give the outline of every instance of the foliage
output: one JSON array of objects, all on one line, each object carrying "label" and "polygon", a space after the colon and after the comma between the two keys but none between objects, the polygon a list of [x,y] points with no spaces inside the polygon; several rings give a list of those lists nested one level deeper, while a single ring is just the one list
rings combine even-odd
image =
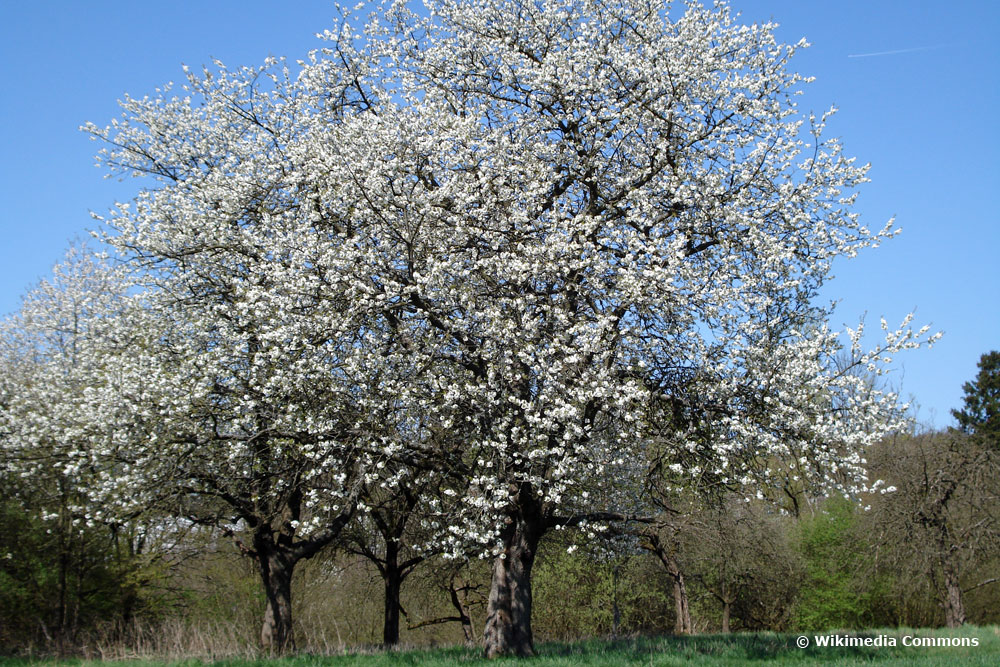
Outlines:
[{"label": "foliage", "polygon": [[995,448],[1000,448],[1000,352],[992,351],[982,355],[978,364],[979,372],[974,380],[964,383],[963,388],[964,409],[951,411],[962,431],[992,443]]},{"label": "foliage", "polygon": [[865,555],[856,548],[858,541],[858,507],[853,503],[843,498],[832,498],[823,504],[821,510],[813,516],[802,520],[798,526],[800,550],[804,561],[806,574],[795,609],[794,627],[812,630],[825,630],[837,628],[863,628],[868,622],[869,604],[868,595],[856,577]]},{"label": "foliage", "polygon": [[542,640],[569,640],[596,636],[629,635],[668,627],[671,622],[672,604],[670,600],[669,584],[648,557],[637,555],[610,555],[585,549],[567,550],[568,542],[560,536],[548,539],[543,543],[534,580],[536,622],[535,631]]},{"label": "foliage", "polygon": [[144,544],[136,526],[76,525],[62,517],[46,517],[44,511],[31,504],[31,497],[23,493],[14,498],[5,493],[0,502],[0,652],[39,650],[68,654],[73,653],[95,633],[110,625],[129,622],[136,617],[153,620],[170,610],[170,597],[162,588],[164,564],[151,545]]},{"label": "foliage", "polygon": [[26,511],[15,499],[4,499],[0,507],[0,647],[8,651],[27,642],[71,647],[80,629],[91,627],[97,620],[117,614],[124,597],[131,593],[126,586],[120,586],[110,546],[99,530],[70,530],[54,521],[44,521],[37,512]]}]

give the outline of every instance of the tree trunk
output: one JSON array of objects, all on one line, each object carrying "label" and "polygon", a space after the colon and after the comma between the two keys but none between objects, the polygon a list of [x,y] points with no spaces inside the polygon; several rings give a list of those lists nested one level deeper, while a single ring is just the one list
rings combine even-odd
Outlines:
[{"label": "tree trunk", "polygon": [[946,627],[953,628],[966,624],[966,617],[960,584],[958,577],[950,563],[944,560],[942,561],[945,592],[943,598],[945,614]]},{"label": "tree trunk", "polygon": [[[449,584],[450,597],[453,605],[458,613],[458,619],[461,623],[466,645],[472,647],[475,643],[475,633],[470,612],[466,600],[468,586],[456,587],[456,576],[453,576]],[[462,592],[460,597],[459,593],[460,588]]]},{"label": "tree trunk", "polygon": [[667,568],[673,580],[673,594],[675,605],[675,614],[676,616],[674,634],[686,635],[692,633],[692,623],[690,614],[689,601],[684,576],[678,566],[675,558],[669,556],[668,558],[672,564]]},{"label": "tree trunk", "polygon": [[689,634],[693,632],[689,606],[689,601],[684,576],[674,553],[665,548],[658,535],[654,533],[645,535],[649,543],[643,547],[656,555],[673,581],[673,595],[675,606],[675,621],[674,634]]},{"label": "tree trunk", "polygon": [[656,553],[673,581],[673,595],[675,607],[675,622],[674,633],[680,635],[692,634],[692,625],[689,606],[689,600],[684,576],[675,556],[660,548]]},{"label": "tree trunk", "polygon": [[612,616],[612,637],[617,638],[619,634],[621,616],[618,595],[619,567],[616,565],[613,569],[613,593]]},{"label": "tree trunk", "polygon": [[722,619],[722,626],[721,631],[724,635],[730,633],[731,602],[727,600],[723,602]]},{"label": "tree trunk", "polygon": [[959,577],[952,561],[954,548],[944,516],[945,502],[939,502],[940,509],[935,522],[937,531],[936,541],[938,542],[938,559],[942,570],[944,590],[940,592],[943,607],[945,612],[945,622],[947,627],[954,628],[965,624],[966,619]]},{"label": "tree trunk", "polygon": [[272,544],[265,546],[264,540],[259,540],[257,546],[257,558],[267,602],[261,633],[261,644],[265,651],[275,654],[283,654],[295,649],[292,621],[291,592],[291,582],[295,561],[288,555]]},{"label": "tree trunk", "polygon": [[72,556],[73,542],[72,526],[69,514],[65,492],[62,492],[59,516],[57,549],[58,549],[58,603],[55,631],[56,649],[60,657],[68,655],[70,651],[69,641],[70,637],[70,615],[69,611],[70,599],[69,579]]},{"label": "tree trunk", "polygon": [[400,622],[400,593],[403,576],[398,562],[399,548],[399,543],[391,539],[386,539],[386,553],[383,572],[385,593],[384,604],[383,645],[387,647],[399,644]]},{"label": "tree trunk", "polygon": [[[538,543],[544,531],[544,524],[535,502],[526,507],[522,499],[516,513],[510,517],[510,522],[502,533],[504,548],[494,563],[484,636],[486,658],[505,656],[527,657],[535,654],[531,626],[532,597],[531,584],[531,572]],[[527,495],[522,491],[521,496]]]},{"label": "tree trunk", "polygon": [[56,629],[57,649],[58,654],[61,658],[67,654],[65,642],[67,637],[68,581],[69,558],[68,547],[65,543],[65,530],[60,525],[59,546],[58,589],[58,603]]}]

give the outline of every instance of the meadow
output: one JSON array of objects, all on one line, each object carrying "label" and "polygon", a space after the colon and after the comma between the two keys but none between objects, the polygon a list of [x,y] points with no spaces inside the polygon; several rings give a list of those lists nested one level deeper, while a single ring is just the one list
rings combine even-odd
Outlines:
[{"label": "meadow", "polygon": [[[213,658],[209,656],[171,660],[144,657],[110,661],[75,659],[16,658],[0,659],[2,667],[41,665],[48,667],[95,667],[108,664],[153,667],[161,665],[211,665],[218,667],[392,667],[404,665],[435,667],[482,664],[548,667],[584,665],[820,665],[841,666],[864,665],[916,665],[929,666],[978,665],[991,666],[1000,664],[1000,626],[967,626],[957,629],[875,629],[858,632],[833,632],[821,634],[877,639],[896,646],[816,646],[816,635],[808,633],[809,647],[802,649],[797,645],[802,635],[791,633],[739,633],[726,635],[664,636],[539,643],[537,657],[529,659],[512,658],[486,661],[478,648],[456,647],[415,650],[350,652],[337,655],[295,655],[282,658]],[[978,640],[978,646],[904,646],[904,637]]]}]

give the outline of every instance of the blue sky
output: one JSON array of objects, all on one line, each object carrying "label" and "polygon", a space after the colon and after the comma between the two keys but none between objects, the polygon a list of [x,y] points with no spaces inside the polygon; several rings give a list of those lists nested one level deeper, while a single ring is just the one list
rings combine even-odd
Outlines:
[{"label": "blue sky", "polygon": [[[778,38],[793,42],[804,36],[813,44],[792,62],[797,70],[817,78],[801,99],[802,109],[821,112],[834,103],[840,110],[827,129],[843,139],[847,153],[872,164],[871,182],[861,192],[858,209],[868,227],[879,227],[893,215],[904,233],[878,249],[837,265],[823,298],[840,301],[832,325],[854,325],[863,314],[873,329],[882,315],[893,325],[916,308],[916,319],[946,333],[937,347],[900,356],[891,381],[919,404],[918,420],[941,427],[951,423],[949,409],[961,406],[961,384],[974,376],[980,354],[1000,347],[1000,266],[989,264],[1000,251],[1000,214],[994,200],[1000,189],[1000,111],[1000,4],[989,0],[940,2],[836,0],[829,2],[735,0],[732,5],[747,21],[779,21]],[[92,225],[88,211],[106,212],[115,199],[128,199],[135,185],[105,179],[92,158],[98,147],[76,129],[87,120],[104,125],[119,113],[115,102],[123,93],[152,94],[158,85],[182,78],[181,63],[198,66],[216,57],[230,66],[259,64],[269,54],[296,60],[320,44],[312,35],[329,26],[335,9],[328,0],[297,0],[287,3],[225,0],[148,3],[102,0],[86,2],[38,0],[31,2],[0,2],[0,133],[0,197],[2,201],[0,260],[0,314],[14,312],[25,289],[47,274],[73,237],[83,237]]]}]

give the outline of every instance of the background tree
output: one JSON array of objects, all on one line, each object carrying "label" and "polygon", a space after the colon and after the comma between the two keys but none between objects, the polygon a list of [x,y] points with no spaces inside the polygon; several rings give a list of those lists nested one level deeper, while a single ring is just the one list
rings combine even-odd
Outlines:
[{"label": "background tree", "polygon": [[330,108],[324,96],[336,94],[329,85],[310,94],[285,68],[272,60],[259,69],[190,73],[184,98],[123,100],[123,118],[107,129],[87,128],[109,144],[103,156],[110,170],[151,179],[132,205],[122,204],[108,218],[108,240],[143,278],[143,300],[126,325],[134,339],[113,355],[115,386],[108,396],[96,396],[87,410],[94,432],[113,424],[114,431],[95,438],[84,453],[104,477],[93,498],[108,515],[151,505],[229,533],[257,564],[267,600],[261,639],[264,646],[278,652],[293,648],[291,582],[295,566],[333,541],[352,517],[363,485],[377,484],[379,465],[404,440],[395,417],[395,367],[370,363],[369,355],[380,355],[382,332],[358,315],[349,289],[342,289],[338,247],[350,242],[334,222],[317,213],[314,187],[302,170],[313,157],[309,136],[316,128],[313,114],[344,112],[350,103]]},{"label": "background tree", "polygon": [[406,613],[401,604],[401,589],[404,582],[413,572],[416,567],[435,554],[432,536],[438,531],[427,525],[431,520],[430,515],[436,512],[428,506],[428,501],[440,502],[440,475],[432,471],[399,470],[392,478],[392,485],[374,484],[366,487],[361,497],[364,507],[344,536],[344,550],[366,558],[375,566],[384,583],[384,605],[383,646],[393,646],[399,643],[401,613]]},{"label": "background tree", "polygon": [[1000,532],[997,521],[1000,504],[1000,470],[994,449],[988,440],[981,440],[956,431],[901,436],[875,449],[871,461],[873,473],[885,482],[871,501],[874,522],[879,534],[880,555],[891,569],[926,572],[942,611],[945,625],[955,627],[967,622],[965,594],[981,587],[998,584],[996,574],[981,570],[983,564],[993,562],[1000,553]]},{"label": "background tree", "polygon": [[684,529],[679,521],[660,522],[654,530],[647,531],[643,536],[643,547],[656,556],[669,578],[672,588],[674,607],[674,634],[683,635],[692,634],[694,630],[690,608],[691,604],[685,569],[681,564],[680,549],[680,536]]},{"label": "background tree", "polygon": [[801,577],[800,565],[788,540],[787,528],[790,521],[786,519],[783,526],[776,512],[757,502],[749,503],[742,498],[729,496],[704,503],[693,520],[688,522],[689,529],[684,538],[683,550],[689,563],[689,575],[718,603],[719,627],[723,634],[732,631],[734,616],[737,623],[744,628],[781,626],[783,619],[774,614],[774,598],[785,597],[782,606],[790,613],[787,600],[799,592],[788,595],[790,583]]},{"label": "background tree", "polygon": [[[456,500],[468,482],[464,465],[455,466],[454,451],[460,447],[462,428],[444,429],[436,418],[427,414],[416,414],[400,420],[399,427],[412,440],[406,444],[410,450],[394,460],[378,462],[383,473],[362,485],[360,512],[342,540],[342,546],[346,551],[367,558],[376,568],[383,581],[385,591],[384,606],[383,645],[392,646],[399,642],[401,613],[406,614],[400,602],[402,584],[418,565],[442,552],[443,535],[447,535],[447,521],[451,518]],[[459,580],[459,568],[447,567],[454,575],[448,579],[448,593],[464,627],[468,628],[471,622],[463,610],[467,589]],[[400,414],[405,414],[405,403],[401,401]],[[468,558],[457,558],[459,564]]]},{"label": "background tree", "polygon": [[1000,352],[992,351],[982,355],[978,364],[979,372],[974,380],[965,383],[963,387],[965,408],[958,410],[952,410],[952,414],[958,422],[960,430],[982,440],[992,442],[994,447],[998,447],[1000,442]]},{"label": "background tree", "polygon": [[534,572],[534,586],[537,617],[533,626],[539,637],[549,641],[566,641],[597,636],[626,636],[641,632],[653,625],[665,629],[672,623],[669,584],[657,564],[637,547],[635,539],[630,530],[619,530],[617,525],[611,527],[611,534],[590,538],[576,531],[554,531],[542,539],[537,568]]},{"label": "background tree", "polygon": [[0,594],[3,598],[3,626],[22,638],[33,636],[38,629],[60,654],[74,650],[81,631],[92,628],[99,621],[128,620],[142,603],[143,583],[152,572],[143,552],[154,543],[138,515],[120,517],[118,522],[94,521],[85,490],[99,481],[79,450],[87,444],[89,432],[80,428],[78,413],[88,394],[101,391],[102,377],[109,369],[101,352],[109,342],[110,322],[127,306],[130,283],[123,270],[81,244],[71,247],[51,275],[26,293],[19,313],[4,320],[0,328],[0,504]]},{"label": "background tree", "polygon": [[426,609],[422,609],[408,618],[407,629],[414,630],[452,622],[460,624],[464,641],[467,646],[474,646],[480,643],[481,635],[476,632],[476,618],[486,607],[486,596],[489,574],[480,561],[469,559],[464,560],[438,557],[432,565],[433,573],[431,580],[434,584],[432,590],[447,597],[452,614],[427,618]]}]

